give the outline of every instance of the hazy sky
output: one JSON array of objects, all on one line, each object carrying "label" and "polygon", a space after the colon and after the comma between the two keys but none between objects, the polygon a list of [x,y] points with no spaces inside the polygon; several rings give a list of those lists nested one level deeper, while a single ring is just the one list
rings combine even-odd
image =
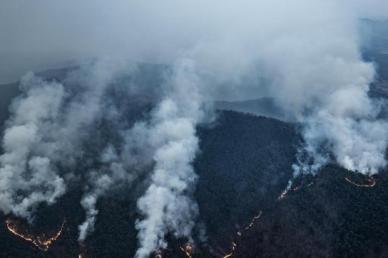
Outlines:
[{"label": "hazy sky", "polygon": [[[135,59],[163,60],[174,55],[191,44],[196,44],[196,40],[208,37],[235,26],[241,26],[242,31],[247,20],[241,17],[249,16],[252,23],[265,21],[259,16],[265,16],[267,12],[261,12],[262,7],[270,4],[279,9],[289,8],[291,4],[296,5],[295,10],[302,12],[316,12],[313,5],[304,6],[294,1],[255,1],[245,0],[241,1],[227,0],[200,1],[186,0],[182,1],[172,0],[161,1],[139,0],[117,0],[113,1],[95,0],[85,0],[81,1],[71,0],[64,1],[58,0],[1,0],[0,5],[0,83],[16,79],[22,74],[31,69],[40,69],[59,65],[63,62],[81,58],[105,55],[120,55]],[[370,17],[383,17],[388,16],[388,1],[382,0],[342,0],[351,14]]]},{"label": "hazy sky", "polygon": [[[369,87],[375,76],[375,66],[362,60],[359,47],[358,22],[359,17],[384,18],[388,12],[388,3],[376,0],[138,0],[129,1],[120,0],[0,0],[0,82],[15,80],[26,71],[48,68],[69,61],[86,58],[110,56],[139,61],[170,63],[171,73],[166,73],[160,91],[154,91],[161,103],[156,103],[149,120],[141,121],[131,128],[117,128],[117,135],[125,135],[124,146],[116,149],[129,152],[112,154],[111,166],[119,160],[124,167],[117,168],[118,177],[110,174],[111,168],[90,178],[91,191],[87,192],[82,203],[87,212],[87,221],[80,228],[80,240],[93,225],[97,198],[105,192],[100,181],[107,190],[125,175],[142,170],[130,164],[125,168],[125,160],[118,157],[133,157],[131,153],[146,153],[147,164],[154,164],[150,185],[138,202],[138,210],[144,216],[136,225],[140,247],[136,258],[148,257],[150,252],[165,247],[164,236],[169,232],[174,235],[190,238],[196,215],[195,205],[187,195],[193,188],[197,177],[191,165],[199,148],[196,130],[198,124],[207,121],[206,103],[215,99],[251,99],[265,96],[273,98],[287,117],[301,124],[304,143],[298,153],[306,154],[307,160],[300,160],[293,166],[294,174],[315,173],[334,156],[337,163],[347,169],[371,175],[386,167],[385,153],[388,142],[388,122],[379,117],[380,105],[368,96]],[[87,87],[68,103],[67,88],[59,83],[43,81],[30,73],[21,81],[25,94],[11,107],[12,117],[7,124],[3,141],[4,154],[0,158],[0,209],[26,217],[30,216],[30,208],[41,202],[52,203],[54,198],[63,194],[67,184],[52,166],[61,161],[64,165],[70,158],[78,161],[77,153],[81,151],[84,135],[102,115],[114,128],[119,110],[103,104],[109,96],[105,94],[118,74],[129,69],[120,66],[116,58],[100,58],[95,66],[71,75],[74,84]],[[26,163],[34,176],[26,179]],[[20,198],[20,189],[27,192],[25,198]]]}]

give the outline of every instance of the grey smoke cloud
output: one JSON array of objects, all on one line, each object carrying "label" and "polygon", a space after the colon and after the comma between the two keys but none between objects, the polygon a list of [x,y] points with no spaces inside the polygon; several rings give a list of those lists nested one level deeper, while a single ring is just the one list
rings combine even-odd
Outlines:
[{"label": "grey smoke cloud", "polygon": [[[75,168],[77,158],[81,157],[83,153],[82,146],[83,141],[87,138],[92,125],[99,115],[102,108],[102,96],[111,76],[117,71],[119,63],[116,59],[114,69],[105,61],[97,62],[93,67],[88,66],[69,75],[66,83],[75,85],[77,92],[76,96],[72,96],[71,90],[60,83],[52,81],[46,81],[30,73],[22,78],[20,87],[23,94],[15,100],[11,106],[11,116],[6,124],[2,144],[4,153],[0,157],[1,202],[0,207],[5,213],[11,213],[31,220],[35,209],[38,204],[44,202],[51,204],[65,192],[67,182],[64,178],[71,178]],[[63,165],[64,171],[58,169],[58,165]]]},{"label": "grey smoke cloud", "polygon": [[190,60],[180,60],[175,65],[173,73],[166,85],[167,89],[164,98],[152,113],[152,118],[150,122],[142,125],[142,131],[147,132],[147,141],[154,149],[153,159],[155,164],[151,177],[151,183],[143,196],[137,202],[140,213],[145,217],[136,223],[136,228],[140,231],[138,236],[140,246],[136,254],[137,258],[148,258],[151,252],[167,247],[167,243],[164,237],[169,231],[177,237],[185,237],[191,239],[191,235],[198,210],[196,203],[190,197],[197,177],[191,164],[198,150],[198,139],[196,135],[196,125],[203,119],[203,98],[198,91],[200,81],[195,71],[195,64]]},{"label": "grey smoke cloud", "polygon": [[347,0],[347,4],[354,8],[355,11],[357,16],[365,18],[382,19],[387,19],[388,17],[388,2],[384,0],[368,0],[370,1],[362,0]]},{"label": "grey smoke cloud", "polygon": [[[39,102],[22,99],[15,106],[32,105],[27,113],[14,111],[4,137],[5,154],[1,158],[0,180],[4,181],[2,210],[29,217],[32,205],[14,203],[14,195],[20,187],[40,203],[55,201],[32,191],[36,185],[43,185],[59,195],[63,193],[65,185],[52,163],[65,153],[70,159],[82,149],[79,144],[93,127],[93,121],[104,116],[108,120],[113,121],[103,104],[108,86],[120,73],[130,73],[120,60],[162,63],[169,65],[161,88],[152,93],[157,95],[150,117],[137,122],[133,127],[121,128],[119,133],[124,142],[123,151],[105,159],[103,169],[86,171],[88,182],[82,204],[86,211],[86,221],[79,227],[81,241],[91,232],[98,212],[96,208],[97,200],[116,182],[125,178],[129,185],[141,167],[149,173],[147,189],[137,203],[141,217],[136,224],[139,234],[139,248],[136,256],[141,258],[158,248],[166,247],[165,236],[168,232],[180,237],[190,238],[197,212],[195,203],[189,198],[197,180],[191,164],[199,148],[195,127],[206,119],[204,102],[216,99],[249,99],[261,97],[272,97],[290,120],[300,123],[305,144],[299,152],[306,153],[312,165],[302,159],[294,166],[295,174],[315,172],[334,157],[334,161],[346,168],[368,174],[375,174],[386,165],[384,155],[387,144],[387,123],[378,118],[380,103],[368,97],[369,85],[375,77],[373,65],[363,61],[360,54],[356,20],[360,17],[382,17],[388,12],[386,4],[377,0],[372,1],[298,0],[292,2],[283,0],[261,1],[240,0],[188,1],[167,0],[162,2],[142,1],[57,1],[39,0],[33,1],[7,0],[0,3],[0,29],[3,33],[4,44],[0,45],[0,61],[11,65],[4,65],[0,76],[7,80],[24,69],[22,62],[33,68],[69,60],[108,56],[112,57],[85,71],[81,69],[65,80],[67,84],[80,84],[82,93],[55,114],[48,112],[46,106],[70,98],[72,92],[51,96],[53,89],[62,87],[56,83],[38,82],[41,92],[36,96],[44,100]],[[33,182],[27,182],[23,177],[26,169],[15,164],[27,164],[38,178]],[[51,132],[56,144],[47,143],[42,132]],[[7,185],[11,174],[17,178],[14,184]],[[38,152],[37,159],[30,159],[30,153]],[[42,176],[56,178],[46,183]],[[133,91],[141,90],[134,85]],[[18,128],[21,119],[23,127]]]},{"label": "grey smoke cloud", "polygon": [[[43,0],[32,1],[26,0],[3,0],[0,4],[0,29],[1,35],[0,58],[0,83],[14,80],[29,70],[45,69],[71,61],[103,55],[115,55],[144,60],[163,62],[177,56],[180,51],[192,47],[200,40],[225,36],[232,38],[239,38],[245,33],[252,33],[249,29],[255,27],[257,32],[269,29],[275,24],[287,21],[292,17],[287,13],[283,16],[273,14],[283,12],[290,8],[297,12],[303,17],[319,12],[320,5],[326,1],[312,1],[312,3],[297,1],[292,3],[284,1],[252,1],[246,0],[238,2],[233,0],[221,1],[217,0],[209,1],[185,1],[169,0],[161,2],[131,0],[133,1],[118,0],[111,2],[100,0],[75,1]],[[388,7],[384,0],[344,0],[339,2],[345,5],[349,12],[364,17],[387,17]],[[234,53],[229,54],[238,55],[237,48]],[[304,24],[293,24],[297,26]]]},{"label": "grey smoke cloud", "polygon": [[60,108],[64,98],[65,93],[62,85],[55,83],[48,83],[37,78],[32,74],[27,74],[22,81],[21,86],[26,92],[14,102],[11,108],[12,116],[5,131],[2,143],[4,152],[0,157],[0,189],[1,199],[0,208],[6,213],[10,213],[30,219],[32,219],[32,213],[37,204],[41,202],[45,202],[49,204],[53,203],[58,197],[64,193],[66,187],[63,179],[56,173],[47,151],[52,148],[54,143],[49,140],[50,135],[52,131],[51,121],[58,119]]}]

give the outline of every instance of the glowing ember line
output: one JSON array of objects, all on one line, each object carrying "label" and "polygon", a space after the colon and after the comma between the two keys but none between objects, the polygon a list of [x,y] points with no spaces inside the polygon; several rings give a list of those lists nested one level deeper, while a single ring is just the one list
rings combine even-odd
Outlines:
[{"label": "glowing ember line", "polygon": [[194,248],[192,244],[188,243],[183,247],[181,245],[180,249],[186,256],[188,258],[192,258],[193,248]]},{"label": "glowing ember line", "polygon": [[[243,233],[248,231],[253,227],[256,222],[256,221],[260,219],[262,215],[262,211],[260,211],[258,215],[254,216],[251,221],[244,229],[244,231],[237,231],[237,237],[242,237]],[[221,257],[222,258],[229,258],[233,256],[237,249],[237,243],[234,241],[233,240],[231,249],[229,253]]]},{"label": "glowing ember line", "polygon": [[[254,217],[253,218],[248,226],[245,227],[245,231],[250,230],[254,225],[256,221],[256,220],[260,219],[261,215],[262,215],[262,211],[260,211],[260,213]],[[240,233],[241,236],[241,232],[237,232]]]},{"label": "glowing ember line", "polygon": [[368,183],[366,184],[359,184],[353,181],[347,177],[345,177],[345,180],[349,183],[357,187],[366,188],[371,188],[375,186],[376,185],[376,181],[375,178],[371,177],[370,177],[367,179]]},{"label": "glowing ember line", "polygon": [[155,258],[163,258],[162,253],[161,251],[156,251]]},{"label": "glowing ember line", "polygon": [[[294,191],[294,192],[298,191],[303,187],[303,183],[300,184],[300,185],[293,187],[292,188],[292,183],[288,184],[290,185],[287,185],[286,189],[282,192],[278,198],[278,202],[279,201],[285,198],[290,191]],[[314,183],[315,182],[311,182],[305,187],[311,187]]]},{"label": "glowing ember line", "polygon": [[89,257],[85,254],[87,254],[86,252],[86,248],[85,244],[81,241],[80,243],[79,241],[80,254],[79,252],[78,258],[82,258]]},{"label": "glowing ember line", "polygon": [[61,236],[66,220],[64,220],[59,231],[54,235],[50,237],[48,237],[44,234],[36,236],[33,235],[29,233],[22,233],[17,227],[16,223],[14,223],[11,219],[7,219],[5,223],[8,230],[14,235],[26,241],[30,242],[41,250],[44,251],[48,251],[48,250],[53,243]]},{"label": "glowing ember line", "polygon": [[300,189],[298,188],[292,188],[293,184],[293,182],[294,181],[290,180],[287,185],[287,186],[283,192],[282,192],[278,198],[278,202],[279,201],[285,198],[290,190],[296,189]]},{"label": "glowing ember line", "polygon": [[232,242],[232,248],[230,253],[225,255],[226,256],[221,257],[224,258],[228,258],[232,257],[237,248],[237,244],[234,242]]},{"label": "glowing ember line", "polygon": [[286,188],[280,195],[278,198],[279,201],[285,198],[287,195],[290,189],[288,188]]}]

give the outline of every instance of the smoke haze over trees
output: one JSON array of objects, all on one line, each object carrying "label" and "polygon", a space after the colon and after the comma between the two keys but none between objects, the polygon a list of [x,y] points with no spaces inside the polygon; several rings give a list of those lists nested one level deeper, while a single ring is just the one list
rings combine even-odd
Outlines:
[{"label": "smoke haze over trees", "polygon": [[41,205],[52,205],[77,184],[82,192],[80,204],[85,211],[85,220],[79,224],[79,242],[84,242],[93,232],[99,212],[98,200],[118,189],[132,192],[136,204],[137,258],[143,258],[168,247],[169,238],[202,241],[206,229],[200,230],[201,206],[194,197],[199,176],[193,164],[201,152],[198,128],[217,125],[218,117],[213,105],[214,101],[243,101],[261,98],[269,99],[284,121],[297,124],[300,134],[289,170],[289,188],[293,179],[302,174],[314,175],[329,164],[335,164],[347,170],[371,176],[383,171],[387,164],[388,122],[384,114],[385,99],[379,94],[371,95],[370,86],[379,84],[378,67],[360,51],[369,43],[362,41],[363,32],[359,27],[360,18],[383,18],[388,12],[388,5],[380,1],[337,1],[333,0],[261,1],[244,0],[184,1],[170,0],[156,3],[151,1],[118,1],[111,3],[104,1],[56,1],[38,0],[33,2],[7,0],[0,4],[0,30],[4,41],[0,49],[0,76],[4,82],[11,80],[25,70],[64,65],[71,67],[57,79],[27,72],[20,81],[20,95],[11,103],[9,118],[5,124],[0,161],[0,208],[6,215],[11,214],[34,222],[36,212]]}]

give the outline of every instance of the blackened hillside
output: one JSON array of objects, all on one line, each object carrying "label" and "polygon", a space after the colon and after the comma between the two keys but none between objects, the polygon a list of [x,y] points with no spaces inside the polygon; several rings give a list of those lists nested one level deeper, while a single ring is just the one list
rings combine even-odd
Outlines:
[{"label": "blackened hillside", "polygon": [[252,116],[234,112],[221,112],[216,124],[210,128],[200,130],[201,147],[202,151],[198,157],[195,166],[196,170],[200,177],[198,184],[196,198],[200,206],[201,217],[206,225],[211,244],[225,246],[225,242],[217,243],[217,240],[228,240],[226,247],[229,247],[229,236],[233,236],[237,224],[242,225],[264,206],[272,205],[272,201],[283,189],[292,173],[291,168],[295,155],[295,147],[298,143],[298,139],[294,129],[291,125],[272,119]]},{"label": "blackened hillside", "polygon": [[[292,126],[277,120],[240,114],[235,112],[221,112],[216,124],[199,129],[201,151],[195,163],[195,169],[200,176],[195,197],[200,207],[200,219],[198,224],[206,229],[208,241],[197,246],[201,252],[198,257],[215,257],[221,254],[229,248],[229,241],[233,236],[238,225],[242,225],[262,207],[270,205],[286,184],[291,172],[290,167],[293,161],[297,136]],[[35,226],[36,232],[44,231],[51,227],[56,228],[61,224],[63,218],[67,218],[63,235],[52,247],[48,252],[42,252],[32,245],[21,239],[10,234],[2,224],[0,234],[0,257],[74,257],[80,251],[77,242],[77,225],[83,220],[83,211],[79,204],[80,192],[75,186],[54,206],[41,208]],[[100,211],[96,225],[95,233],[87,239],[86,244],[87,253],[92,257],[132,257],[136,248],[136,233],[134,229],[134,223],[136,216],[135,202],[129,190],[115,193],[101,200],[98,204]],[[182,257],[178,242],[172,241],[171,248],[167,251],[168,257]]]},{"label": "blackened hillside", "polygon": [[238,248],[235,257],[247,258],[252,257],[361,257],[388,257],[388,211],[386,203],[388,196],[388,174],[384,173],[376,177],[376,186],[371,188],[356,186],[347,182],[344,177],[348,177],[357,182],[364,182],[365,178],[340,168],[332,166],[328,166],[316,177],[312,179],[313,184],[304,186],[299,191],[291,192],[283,201],[277,201],[275,206],[268,210],[263,210],[263,215],[251,230],[238,240]]},{"label": "blackened hillside", "polygon": [[[201,151],[194,165],[199,178],[195,196],[200,208],[199,229],[205,229],[207,240],[202,243],[198,240],[196,258],[221,257],[230,252],[232,241],[236,242],[237,247],[232,257],[387,257],[388,251],[388,207],[386,203],[388,196],[388,175],[384,173],[376,178],[377,185],[372,188],[360,188],[345,181],[345,176],[362,183],[366,178],[334,166],[327,166],[316,178],[308,177],[295,183],[295,190],[290,192],[284,199],[278,200],[279,195],[286,185],[292,172],[291,168],[299,138],[292,125],[271,119],[232,112],[221,112],[216,123],[199,129]],[[84,213],[79,204],[82,186],[74,186],[58,203],[50,207],[41,207],[33,229],[37,232],[46,232],[51,228],[57,228],[66,217],[63,235],[52,245],[48,252],[41,251],[31,244],[9,233],[2,221],[0,228],[0,257],[20,258],[25,257],[76,258],[82,249],[87,253],[85,257],[102,258],[111,258],[132,257],[136,249],[136,232],[134,228],[134,222],[137,216],[132,190],[117,191],[99,201],[98,206],[100,210],[97,220],[95,233],[89,237],[82,248],[77,244],[77,226],[83,219]],[[169,249],[165,251],[164,258],[185,257],[178,247],[185,241],[171,239]],[[251,219],[258,214],[262,215],[250,225]]]}]

